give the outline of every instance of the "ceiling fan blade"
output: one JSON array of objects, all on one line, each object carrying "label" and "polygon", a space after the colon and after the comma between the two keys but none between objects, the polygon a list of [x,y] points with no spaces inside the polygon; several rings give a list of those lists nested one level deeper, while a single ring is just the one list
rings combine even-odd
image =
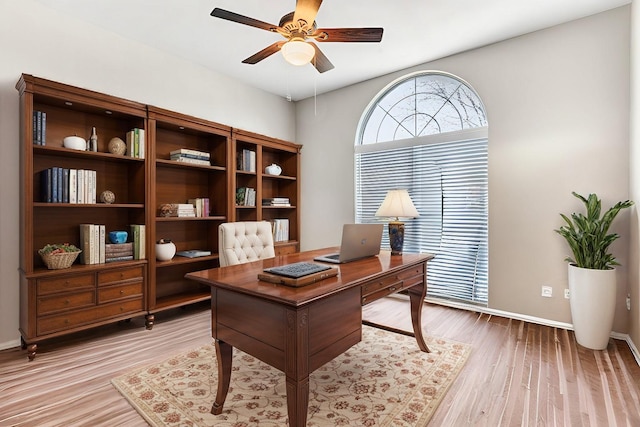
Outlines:
[{"label": "ceiling fan blade", "polygon": [[315,54],[314,58],[312,58],[311,62],[317,70],[318,72],[323,73],[330,70],[334,68],[334,66],[315,43],[309,42],[309,44],[313,46],[315,50]]},{"label": "ceiling fan blade", "polygon": [[316,34],[320,34],[315,40],[319,42],[380,42],[383,34],[383,28],[325,28],[317,30]]},{"label": "ceiling fan blade", "polygon": [[312,26],[319,9],[322,3],[322,0],[296,0],[296,8],[294,14],[293,21],[297,23],[300,20],[304,20],[310,28]]},{"label": "ceiling fan blade", "polygon": [[272,44],[264,49],[249,57],[242,61],[243,63],[250,64],[255,64],[260,61],[266,58],[279,51],[280,51],[281,47],[287,42],[285,41],[279,41]]},{"label": "ceiling fan blade", "polygon": [[248,17],[232,12],[220,8],[216,8],[211,12],[211,16],[254,27],[262,29],[269,31],[274,31],[278,26]]}]

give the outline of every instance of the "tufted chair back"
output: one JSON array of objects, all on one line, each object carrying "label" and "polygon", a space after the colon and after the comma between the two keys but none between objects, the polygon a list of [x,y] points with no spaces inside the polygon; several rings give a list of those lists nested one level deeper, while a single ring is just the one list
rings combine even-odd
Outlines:
[{"label": "tufted chair back", "polygon": [[250,221],[244,222],[221,223],[219,227],[219,259],[220,267],[231,265],[241,264],[262,259],[275,257],[273,238],[271,224],[266,221]]}]

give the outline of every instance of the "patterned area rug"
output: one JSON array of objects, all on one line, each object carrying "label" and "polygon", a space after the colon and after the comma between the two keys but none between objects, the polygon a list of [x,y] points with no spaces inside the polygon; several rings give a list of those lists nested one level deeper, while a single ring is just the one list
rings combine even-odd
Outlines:
[{"label": "patterned area rug", "polygon": [[[329,426],[425,426],[448,389],[463,367],[471,350],[469,345],[438,338],[426,338],[431,353],[420,352],[413,338],[363,325],[363,340],[346,352],[312,373],[310,379],[308,426],[320,427]],[[112,383],[151,426],[279,427],[287,425],[285,378],[283,373],[234,348],[231,386],[221,415],[212,415],[210,411],[216,394],[217,376],[215,349],[212,344],[197,349],[113,379]]]}]

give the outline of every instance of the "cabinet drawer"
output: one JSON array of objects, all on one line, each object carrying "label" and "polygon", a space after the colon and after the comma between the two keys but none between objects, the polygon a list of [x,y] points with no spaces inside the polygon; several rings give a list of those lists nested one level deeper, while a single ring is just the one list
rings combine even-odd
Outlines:
[{"label": "cabinet drawer", "polygon": [[292,254],[297,252],[297,245],[295,244],[289,244],[287,245],[279,245],[275,246],[275,252],[276,256],[280,256],[285,255]]},{"label": "cabinet drawer", "polygon": [[44,279],[39,279],[37,282],[37,295],[44,295],[61,292],[69,291],[73,291],[85,288],[91,288],[95,287],[94,274],[86,274],[82,275],[70,276]]},{"label": "cabinet drawer", "polygon": [[132,297],[137,296],[142,297],[142,282],[137,282],[135,283],[125,284],[99,288],[98,293],[98,300],[100,304],[104,303]]},{"label": "cabinet drawer", "polygon": [[37,315],[41,316],[67,310],[93,306],[96,302],[95,295],[95,291],[91,290],[92,291],[78,292],[46,297],[39,297],[37,301]]},{"label": "cabinet drawer", "polygon": [[52,316],[50,316],[38,319],[37,324],[37,331],[38,335],[43,335],[73,328],[82,325],[96,321],[97,313],[95,308],[91,308]]},{"label": "cabinet drawer", "polygon": [[139,312],[143,310],[143,303],[142,298],[133,299],[117,303],[98,306],[97,311],[97,316],[99,320],[110,318],[129,313]]},{"label": "cabinet drawer", "polygon": [[143,277],[143,268],[141,265],[136,267],[126,268],[115,270],[102,271],[98,273],[98,282],[99,286],[115,282],[124,281],[134,279],[139,279]]}]

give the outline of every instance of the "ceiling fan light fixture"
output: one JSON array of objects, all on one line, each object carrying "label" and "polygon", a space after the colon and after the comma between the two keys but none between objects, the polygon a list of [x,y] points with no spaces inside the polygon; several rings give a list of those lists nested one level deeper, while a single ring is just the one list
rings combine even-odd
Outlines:
[{"label": "ceiling fan light fixture", "polygon": [[281,49],[284,59],[291,64],[298,66],[308,64],[315,55],[315,48],[310,44],[301,40],[291,40],[284,44]]}]

